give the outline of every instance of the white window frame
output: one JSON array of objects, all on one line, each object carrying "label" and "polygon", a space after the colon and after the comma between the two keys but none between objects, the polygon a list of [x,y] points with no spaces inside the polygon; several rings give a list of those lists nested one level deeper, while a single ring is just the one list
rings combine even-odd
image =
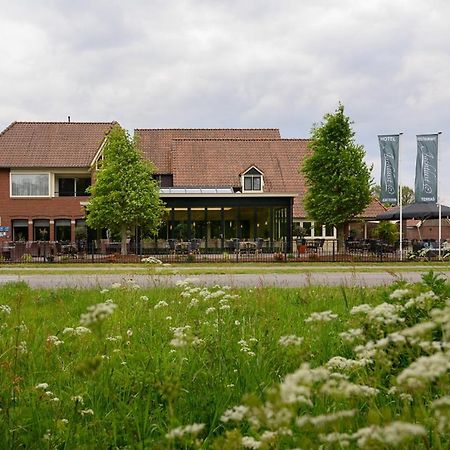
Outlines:
[{"label": "white window frame", "polygon": [[[241,184],[242,192],[245,193],[262,193],[264,190],[264,176],[262,172],[255,166],[252,166],[246,170],[241,176]],[[249,189],[245,189],[245,178],[247,177],[251,177],[252,179],[252,189],[248,190]],[[253,178],[254,178],[256,177],[260,178],[260,189],[258,190],[253,189]],[[255,170],[260,174],[256,175],[252,174],[248,175],[246,174],[253,169]]]},{"label": "white window frame", "polygon": [[[52,195],[52,174],[49,172],[24,171],[23,171],[10,171],[10,198],[50,198]],[[48,175],[48,195],[13,195],[12,190],[12,181],[13,175]]]},{"label": "white window frame", "polygon": [[309,220],[296,220],[295,219],[294,224],[299,226],[303,228],[304,223],[306,222],[311,224],[311,234],[306,236],[305,235],[305,239],[312,239],[316,238],[329,239],[337,239],[337,231],[336,227],[333,227],[333,235],[326,235],[326,226],[322,224],[322,233],[320,236],[316,236],[315,233],[315,221]]}]

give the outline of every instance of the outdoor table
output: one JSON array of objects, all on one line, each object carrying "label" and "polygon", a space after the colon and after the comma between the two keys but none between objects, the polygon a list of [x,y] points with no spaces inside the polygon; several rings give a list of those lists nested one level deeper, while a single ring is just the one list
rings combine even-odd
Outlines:
[{"label": "outdoor table", "polygon": [[252,253],[256,252],[257,247],[257,243],[253,241],[241,241],[239,244],[239,249],[240,251],[244,251],[246,253]]}]

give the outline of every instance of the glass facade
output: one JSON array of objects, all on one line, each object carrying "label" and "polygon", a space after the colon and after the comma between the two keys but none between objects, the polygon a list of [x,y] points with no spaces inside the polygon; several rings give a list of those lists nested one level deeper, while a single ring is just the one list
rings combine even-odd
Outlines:
[{"label": "glass facade", "polygon": [[287,248],[292,237],[292,219],[292,198],[251,198],[247,197],[242,199],[235,198],[205,198],[196,197],[188,199],[172,198],[168,199],[162,198],[166,203],[166,213],[157,238],[157,246],[162,248],[167,240],[175,240],[176,242],[195,241],[199,243],[200,248],[221,251],[226,251],[234,246],[237,240],[244,242],[258,242],[262,249],[272,250]]}]

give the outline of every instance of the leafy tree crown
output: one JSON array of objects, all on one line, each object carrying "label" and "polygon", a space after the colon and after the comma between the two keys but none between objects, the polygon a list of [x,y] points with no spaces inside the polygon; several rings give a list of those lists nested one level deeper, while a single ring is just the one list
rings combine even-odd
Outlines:
[{"label": "leafy tree crown", "polygon": [[154,167],[148,162],[143,160],[139,151],[136,140],[131,138],[127,131],[117,125],[110,131],[103,150],[103,162],[101,168],[97,171],[95,184],[90,187],[91,198],[87,208],[88,212],[87,219],[88,225],[94,228],[108,228],[115,233],[136,226],[140,226],[149,234],[155,233],[159,227],[163,210],[163,205],[159,198],[159,190],[157,182],[152,178]]},{"label": "leafy tree crown", "polygon": [[304,198],[304,205],[311,219],[327,225],[339,226],[360,213],[367,207],[371,199],[370,189],[371,169],[364,161],[365,152],[363,146],[355,143],[351,120],[344,113],[344,108],[341,103],[336,111],[325,115],[322,123],[313,127],[309,147],[313,154],[306,159],[301,170],[305,177],[308,190]]}]

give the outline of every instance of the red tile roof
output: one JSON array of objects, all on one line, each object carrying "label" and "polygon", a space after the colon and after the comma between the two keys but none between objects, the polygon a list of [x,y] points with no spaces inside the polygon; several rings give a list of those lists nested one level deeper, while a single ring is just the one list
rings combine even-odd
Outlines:
[{"label": "red tile roof", "polygon": [[20,168],[37,167],[88,167],[99,149],[105,138],[115,122],[101,123],[61,122],[14,122],[0,134],[0,167]]},{"label": "red tile roof", "polygon": [[301,201],[306,190],[304,177],[299,172],[300,164],[308,153],[308,140],[300,139],[174,139],[172,147],[172,169],[174,186],[190,187],[203,186],[208,187],[220,186],[241,187],[240,175],[251,166],[257,167],[264,175],[264,193],[295,193],[299,195],[294,201],[294,217],[305,217],[305,212]]},{"label": "red tile roof", "polygon": [[280,133],[278,129],[135,129],[135,135],[138,139],[139,145],[145,157],[155,164],[158,173],[171,173],[171,154],[172,140],[180,138],[195,139],[199,138],[218,139],[230,138],[251,139],[259,139],[263,138],[274,139],[280,139]]},{"label": "red tile roof", "polygon": [[386,211],[388,209],[376,198],[372,198],[371,202],[368,206],[362,213],[357,216],[357,218],[364,219],[375,219],[376,216]]}]

